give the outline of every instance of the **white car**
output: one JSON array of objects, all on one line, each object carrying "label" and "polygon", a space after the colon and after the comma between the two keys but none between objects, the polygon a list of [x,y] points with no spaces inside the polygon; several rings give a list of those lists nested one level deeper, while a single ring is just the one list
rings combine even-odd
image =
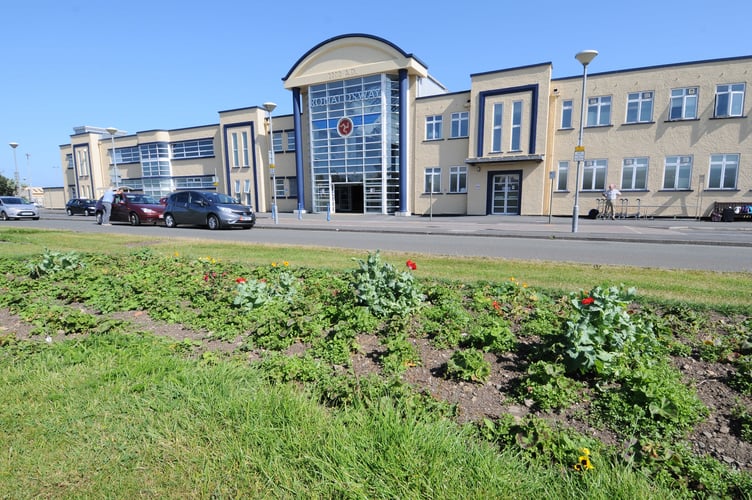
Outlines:
[{"label": "white car", "polygon": [[37,206],[20,197],[12,196],[0,196],[0,220],[21,219],[28,219],[39,220],[39,214]]}]

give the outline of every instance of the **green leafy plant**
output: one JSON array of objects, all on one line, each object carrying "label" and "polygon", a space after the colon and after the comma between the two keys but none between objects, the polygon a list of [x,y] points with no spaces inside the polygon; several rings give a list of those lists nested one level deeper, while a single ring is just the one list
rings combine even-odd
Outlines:
[{"label": "green leafy plant", "polygon": [[584,383],[575,380],[566,376],[563,365],[544,361],[538,361],[531,364],[527,370],[527,375],[520,384],[517,392],[520,397],[533,399],[541,409],[546,410],[558,408],[566,408],[576,401],[581,397],[581,393],[585,387]]},{"label": "green leafy plant", "polygon": [[490,375],[490,363],[484,359],[483,351],[473,348],[455,351],[447,363],[446,370],[447,377],[460,380],[476,382],[486,382]]},{"label": "green leafy plant", "polygon": [[52,251],[46,249],[40,261],[28,263],[29,275],[33,278],[38,278],[47,275],[51,275],[63,271],[74,270],[84,266],[80,254],[73,252],[62,252]]},{"label": "green leafy plant", "polygon": [[357,303],[367,307],[375,316],[384,318],[396,315],[408,315],[422,303],[423,297],[419,287],[411,273],[399,271],[392,265],[381,260],[379,251],[368,255],[367,259],[358,261],[358,268],[350,273],[352,286],[354,290]]}]

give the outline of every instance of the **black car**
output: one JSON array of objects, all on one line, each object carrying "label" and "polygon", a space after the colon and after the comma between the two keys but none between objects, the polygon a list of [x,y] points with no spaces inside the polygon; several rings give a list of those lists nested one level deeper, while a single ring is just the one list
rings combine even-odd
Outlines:
[{"label": "black car", "polygon": [[237,227],[249,229],[255,225],[256,219],[254,211],[251,207],[240,203],[229,195],[208,191],[179,191],[171,194],[167,199],[164,215],[164,222],[167,227],[173,228],[180,224],[189,225],[199,225],[206,226],[210,229]]},{"label": "black car", "polygon": [[96,200],[81,198],[75,198],[70,200],[66,204],[66,213],[70,216],[77,215],[94,216],[96,209]]}]

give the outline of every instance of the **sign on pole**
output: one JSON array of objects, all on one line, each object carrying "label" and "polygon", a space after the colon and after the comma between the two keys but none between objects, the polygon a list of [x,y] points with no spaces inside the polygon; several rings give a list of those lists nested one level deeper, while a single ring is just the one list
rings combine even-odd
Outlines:
[{"label": "sign on pole", "polygon": [[586,160],[585,159],[585,150],[584,146],[576,146],[575,148],[574,157],[574,161],[578,161],[577,162]]}]

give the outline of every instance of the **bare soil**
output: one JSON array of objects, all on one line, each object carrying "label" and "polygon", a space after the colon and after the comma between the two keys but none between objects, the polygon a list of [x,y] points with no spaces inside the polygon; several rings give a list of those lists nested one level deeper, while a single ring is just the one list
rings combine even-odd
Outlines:
[{"label": "bare soil", "polygon": [[[492,367],[490,379],[484,384],[457,381],[445,378],[443,370],[453,351],[437,349],[425,339],[412,339],[420,354],[422,363],[408,369],[403,378],[417,389],[449,403],[457,405],[459,422],[474,422],[487,417],[492,419],[508,413],[518,417],[534,414],[562,423],[610,444],[618,444],[616,437],[608,430],[593,427],[581,418],[588,405],[586,400],[574,407],[561,412],[542,412],[530,401],[520,403],[511,397],[515,384],[524,374],[524,361],[515,352],[500,356],[485,354]],[[733,407],[741,403],[752,409],[752,399],[735,391],[725,383],[733,369],[731,364],[711,363],[691,358],[674,358],[675,364],[681,371],[687,383],[696,387],[699,396],[710,411],[709,417],[697,426],[688,438],[699,455],[707,454],[735,468],[752,471],[752,444],[741,440],[739,428],[732,416]],[[180,341],[188,339],[200,343],[199,352],[209,350],[232,352],[241,347],[241,340],[226,342],[208,338],[204,333],[187,329],[180,325],[155,321],[142,311],[117,312],[113,317],[131,322],[139,329]],[[357,376],[381,371],[376,359],[385,350],[375,335],[360,335],[357,340],[361,350],[352,356],[352,367]],[[14,333],[18,338],[46,341],[31,335],[32,327],[4,308],[0,308],[0,334]],[[243,352],[251,360],[259,358],[259,353]],[[62,336],[46,340],[54,342],[70,338]],[[305,346],[294,346],[290,352],[305,350]]]}]

